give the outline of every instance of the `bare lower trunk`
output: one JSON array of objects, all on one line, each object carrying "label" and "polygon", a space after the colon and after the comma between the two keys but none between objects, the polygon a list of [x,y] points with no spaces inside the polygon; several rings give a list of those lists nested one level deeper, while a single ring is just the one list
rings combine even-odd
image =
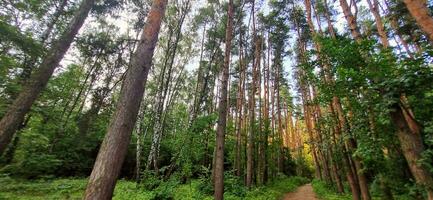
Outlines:
[{"label": "bare lower trunk", "polygon": [[[331,159],[332,162],[331,165],[332,170],[335,181],[337,188],[337,192],[340,193],[344,193],[344,189],[340,175],[340,172],[337,164],[336,161]],[[330,148],[330,152],[331,156],[333,154],[332,147]]]},{"label": "bare lower trunk", "polygon": [[379,174],[379,181],[380,187],[382,191],[382,196],[383,194],[382,198],[385,200],[394,200],[394,199],[391,189],[388,185],[388,184],[385,180],[384,176],[381,174]]},{"label": "bare lower trunk", "polygon": [[226,127],[227,113],[227,90],[229,74],[230,56],[233,22],[233,1],[229,0],[227,24],[225,36],[225,52],[224,63],[222,68],[221,91],[221,95],[219,99],[219,107],[218,109],[219,117],[217,125],[216,136],[215,158],[214,173],[214,196],[215,200],[220,200],[224,199],[224,147]]},{"label": "bare lower trunk", "polygon": [[80,6],[66,29],[57,41],[55,41],[51,48],[43,59],[39,68],[35,71],[27,82],[27,83],[4,115],[0,122],[0,155],[3,153],[16,131],[22,123],[26,114],[28,113],[32,105],[44,88],[58,65],[69,48],[73,40],[86,19],[91,8],[94,3],[94,0],[83,0]]},{"label": "bare lower trunk", "polygon": [[399,139],[401,148],[411,171],[417,183],[425,187],[428,195],[428,200],[433,200],[433,180],[432,176],[426,168],[426,167],[418,163],[419,160],[422,159],[422,153],[424,150],[424,145],[420,133],[412,132],[410,128],[407,124],[406,120],[404,116],[404,111],[402,110],[400,105],[397,104],[392,107],[393,109],[390,114],[391,118],[395,125],[397,129],[397,135]]},{"label": "bare lower trunk", "polygon": [[[348,159],[347,155],[343,155],[343,162],[346,167],[346,177],[348,182],[351,189],[352,195],[352,199],[355,200],[360,200],[361,198],[361,194],[360,187],[355,174],[352,169],[352,166],[349,159]],[[346,154],[345,152],[344,154]]]},{"label": "bare lower trunk", "polygon": [[116,110],[112,118],[105,137],[100,149],[87,186],[84,199],[89,200],[100,200],[111,199],[116,182],[126,154],[132,130],[136,121],[138,112],[144,91],[144,86],[147,80],[147,76],[151,65],[155,47],[158,40],[158,36],[160,29],[162,19],[164,15],[167,2],[166,0],[154,0],[148,15],[146,24],[144,28],[136,51],[131,61],[131,64],[124,80]]},{"label": "bare lower trunk", "polygon": [[359,158],[355,156],[354,161],[355,166],[357,171],[358,180],[360,188],[361,194],[363,200],[370,200],[371,198],[369,191],[368,184],[368,180],[363,172],[363,166]]},{"label": "bare lower trunk", "polygon": [[144,126],[143,121],[145,110],[145,106],[142,101],[136,124],[136,131],[135,129],[136,135],[136,165],[135,178],[137,183],[139,183],[141,179],[141,162],[142,144],[142,138],[145,138],[145,133],[143,133],[143,131],[146,132],[143,130]]}]

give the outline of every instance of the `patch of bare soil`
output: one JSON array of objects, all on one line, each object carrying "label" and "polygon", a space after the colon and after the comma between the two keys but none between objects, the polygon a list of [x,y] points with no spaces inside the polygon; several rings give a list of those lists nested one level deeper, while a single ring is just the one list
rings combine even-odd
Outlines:
[{"label": "patch of bare soil", "polygon": [[318,200],[316,197],[312,187],[311,184],[307,184],[297,188],[297,190],[296,191],[289,193],[288,193],[284,196],[283,200]]}]

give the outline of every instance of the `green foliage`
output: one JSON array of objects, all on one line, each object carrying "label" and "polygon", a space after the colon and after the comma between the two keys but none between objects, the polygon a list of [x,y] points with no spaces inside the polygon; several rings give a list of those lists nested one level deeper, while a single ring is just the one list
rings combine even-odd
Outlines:
[{"label": "green foliage", "polygon": [[6,176],[0,178],[0,183],[2,186],[0,189],[0,199],[16,199],[23,200],[34,199],[38,200],[49,199],[81,199],[82,192],[84,191],[86,184],[86,180],[82,179],[70,179],[48,180],[41,179],[41,180],[28,181],[13,179]]},{"label": "green foliage", "polygon": [[48,138],[45,136],[28,130],[23,132],[21,136],[20,147],[15,154],[15,160],[17,161],[1,169],[1,173],[9,173],[14,175],[18,175],[25,178],[35,178],[41,176],[49,175],[55,173],[58,168],[62,163],[60,159],[56,158],[56,156],[52,154],[42,153],[48,151],[50,144]]},{"label": "green foliage", "polygon": [[277,199],[281,198],[284,194],[295,190],[298,186],[302,185],[308,182],[308,179],[300,177],[289,177],[282,175],[281,175],[267,185],[263,187],[261,187],[255,188],[248,192],[246,196],[246,199],[257,200],[262,200]]},{"label": "green foliage", "polygon": [[[40,179],[31,181],[18,179],[13,179],[4,175],[0,177],[0,183],[2,186],[0,189],[0,199],[15,199],[19,200],[36,199],[81,199],[86,186],[86,179]],[[168,199],[183,200],[192,200],[199,199],[208,200],[213,199],[211,195],[204,193],[199,189],[201,184],[201,180],[193,180],[188,183],[180,185],[174,178],[164,182],[152,190],[145,189],[142,184],[138,185],[132,181],[119,180],[115,188],[113,200],[128,200],[133,199],[148,200],[159,199],[164,200]],[[293,190],[300,185],[304,184],[309,180],[299,177],[292,177],[280,176],[268,185],[253,189],[249,191],[241,184],[232,186],[233,188],[228,189],[225,193],[225,199],[239,200],[243,199],[252,200],[265,200],[276,199],[280,197],[284,194]],[[239,183],[239,179],[234,181],[235,177],[229,177],[228,184],[235,183]],[[242,193],[234,190],[239,189]]]},{"label": "green foliage", "polygon": [[323,181],[322,181],[315,179],[312,182],[312,186],[315,193],[316,193],[317,197],[323,200],[348,200],[352,199],[351,195],[349,194],[343,194],[341,195],[336,193],[332,187],[328,185]]},{"label": "green foliage", "polygon": [[5,41],[9,41],[13,43],[17,46],[23,51],[30,54],[30,55],[35,56],[40,55],[43,51],[42,45],[36,41],[31,38],[30,36],[22,34],[17,28],[6,23],[2,20],[0,18],[0,41],[4,42]]}]

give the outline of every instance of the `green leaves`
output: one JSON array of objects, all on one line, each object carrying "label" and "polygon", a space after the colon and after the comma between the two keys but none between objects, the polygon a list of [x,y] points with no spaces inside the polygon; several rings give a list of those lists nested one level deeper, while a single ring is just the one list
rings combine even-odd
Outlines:
[{"label": "green leaves", "polygon": [[8,41],[13,43],[23,51],[33,56],[37,56],[41,54],[43,52],[43,48],[41,44],[33,39],[33,38],[27,35],[22,34],[20,30],[19,29],[15,27],[10,25],[2,20],[0,20],[0,42],[4,42]]}]

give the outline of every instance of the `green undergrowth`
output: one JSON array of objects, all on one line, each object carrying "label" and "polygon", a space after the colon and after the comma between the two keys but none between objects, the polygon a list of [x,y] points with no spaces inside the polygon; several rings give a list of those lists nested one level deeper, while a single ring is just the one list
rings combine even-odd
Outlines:
[{"label": "green undergrowth", "polygon": [[[25,200],[30,199],[34,200],[67,199],[81,199],[86,186],[86,179],[56,179],[52,180],[48,179],[31,180],[17,179],[6,177],[0,177],[0,199],[4,199]],[[118,181],[114,193],[113,200],[133,200],[135,199],[148,200],[180,199],[193,200],[197,199],[204,200],[212,200],[212,191],[206,191],[207,186],[203,184],[203,180],[195,179],[186,184],[180,184],[175,180],[170,180],[160,183],[152,189],[148,189],[143,185],[138,186],[135,182],[123,180]],[[299,186],[309,181],[307,179],[299,177],[280,177],[265,186],[260,187],[256,187],[248,191],[242,184],[238,185],[234,183],[226,183],[225,199],[232,200],[244,199],[259,200],[267,200],[278,199],[286,193],[294,190]]]},{"label": "green undergrowth", "polygon": [[346,193],[344,194],[340,194],[336,193],[334,189],[323,181],[321,181],[316,179],[312,181],[312,185],[313,189],[316,194],[317,197],[322,200],[350,200],[352,199],[351,195]]},{"label": "green undergrowth", "polygon": [[[317,197],[322,200],[351,200],[352,198],[351,194],[347,193],[343,194],[339,194],[335,192],[337,191],[332,186],[328,185],[323,181],[321,181],[316,179],[312,181],[312,185],[313,189],[316,194]],[[407,194],[394,194],[394,199],[397,200],[414,200],[418,198],[416,198]],[[374,189],[370,188],[370,192],[372,193],[372,199],[375,200],[380,200],[385,198],[382,198],[380,193]],[[346,184],[345,190],[349,192],[349,188]]]}]

